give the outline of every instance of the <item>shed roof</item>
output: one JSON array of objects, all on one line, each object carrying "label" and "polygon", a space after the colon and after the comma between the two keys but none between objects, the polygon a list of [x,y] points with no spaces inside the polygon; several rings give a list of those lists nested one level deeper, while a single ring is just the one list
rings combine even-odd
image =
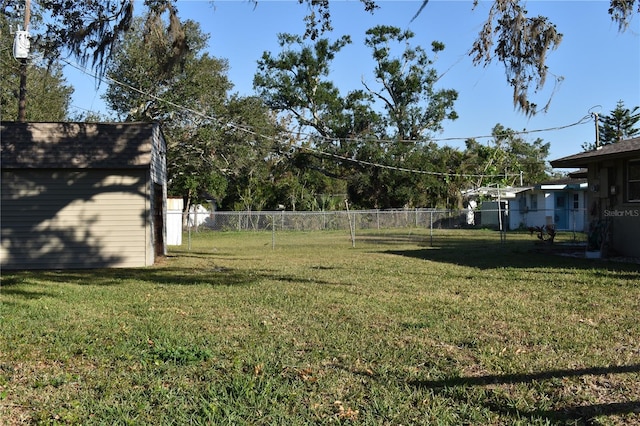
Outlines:
[{"label": "shed roof", "polygon": [[153,136],[156,123],[118,123],[44,122],[36,123],[2,122],[0,129],[1,151],[1,168],[69,168],[73,169],[96,168],[141,168],[148,167],[152,160]]},{"label": "shed roof", "polygon": [[640,137],[629,139],[610,144],[605,145],[597,149],[572,155],[551,161],[552,167],[559,168],[567,167],[571,168],[576,167],[587,167],[590,162],[621,158],[627,158],[634,155],[640,155]]}]

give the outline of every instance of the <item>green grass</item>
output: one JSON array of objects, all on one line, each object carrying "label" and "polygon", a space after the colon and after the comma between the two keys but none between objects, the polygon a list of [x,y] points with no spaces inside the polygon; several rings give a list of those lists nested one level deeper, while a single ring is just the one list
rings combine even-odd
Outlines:
[{"label": "green grass", "polygon": [[154,268],[75,271],[3,271],[0,312],[0,417],[7,424],[239,424],[276,425],[311,424],[479,424],[640,424],[640,273],[638,265],[569,258],[539,252],[529,234],[509,234],[505,244],[491,231],[439,231],[432,248],[427,230],[411,230],[359,233],[355,249],[344,232],[279,233],[273,250],[271,233],[204,233],[192,235],[190,251],[185,244]]}]

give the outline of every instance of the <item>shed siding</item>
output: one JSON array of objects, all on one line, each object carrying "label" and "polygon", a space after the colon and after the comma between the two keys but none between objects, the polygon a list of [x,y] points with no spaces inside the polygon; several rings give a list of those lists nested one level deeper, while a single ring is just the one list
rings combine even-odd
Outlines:
[{"label": "shed siding", "polygon": [[147,230],[147,240],[149,243],[149,249],[147,253],[147,259],[150,264],[154,263],[155,256],[167,256],[167,252],[166,237],[167,186],[166,188],[167,177],[166,156],[167,149],[165,140],[159,125],[154,125],[153,129],[150,171],[151,181],[148,187],[148,196],[151,204],[149,214]]},{"label": "shed siding", "polygon": [[1,199],[2,234],[0,257],[2,268],[29,269],[45,269],[146,266],[148,262],[146,229],[149,207],[147,196],[149,181],[148,170],[140,169],[105,170],[51,170],[11,170],[2,172]]}]

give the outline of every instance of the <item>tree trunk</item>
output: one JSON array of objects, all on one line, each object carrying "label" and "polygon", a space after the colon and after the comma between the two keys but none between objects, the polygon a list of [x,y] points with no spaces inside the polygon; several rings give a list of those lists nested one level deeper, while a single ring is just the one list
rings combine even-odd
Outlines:
[{"label": "tree trunk", "polygon": [[20,83],[19,92],[18,113],[17,122],[26,122],[26,107],[27,85],[27,81],[28,59],[22,59],[20,66]]}]

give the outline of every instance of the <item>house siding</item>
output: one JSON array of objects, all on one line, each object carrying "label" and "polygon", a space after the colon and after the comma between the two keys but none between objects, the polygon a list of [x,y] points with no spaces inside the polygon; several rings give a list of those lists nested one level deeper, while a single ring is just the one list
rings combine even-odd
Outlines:
[{"label": "house siding", "polygon": [[588,187],[586,207],[587,211],[591,237],[596,239],[603,228],[609,231],[605,239],[608,243],[601,246],[604,255],[620,255],[640,258],[640,202],[629,201],[626,192],[626,167],[629,161],[640,160],[640,138],[633,138],[602,146],[598,149],[577,154],[551,161],[551,165],[556,168],[578,168],[587,169]]},{"label": "house siding", "polygon": [[[633,257],[640,257],[640,203],[626,201],[624,187],[625,183],[624,172],[627,160],[615,159],[589,164],[589,205],[590,219],[592,224],[603,221],[609,224],[610,249],[612,249],[614,254],[620,254]],[[611,186],[616,187],[616,194],[611,193]],[[640,159],[640,157],[631,157],[631,159]]]},{"label": "house siding", "polygon": [[150,207],[147,195],[149,183],[148,170],[140,169],[106,170],[64,170],[60,169],[38,170],[26,170],[2,171],[1,198],[2,236],[0,255],[1,267],[9,269],[55,269],[109,267],[135,267],[148,265],[146,231],[146,220]]}]

